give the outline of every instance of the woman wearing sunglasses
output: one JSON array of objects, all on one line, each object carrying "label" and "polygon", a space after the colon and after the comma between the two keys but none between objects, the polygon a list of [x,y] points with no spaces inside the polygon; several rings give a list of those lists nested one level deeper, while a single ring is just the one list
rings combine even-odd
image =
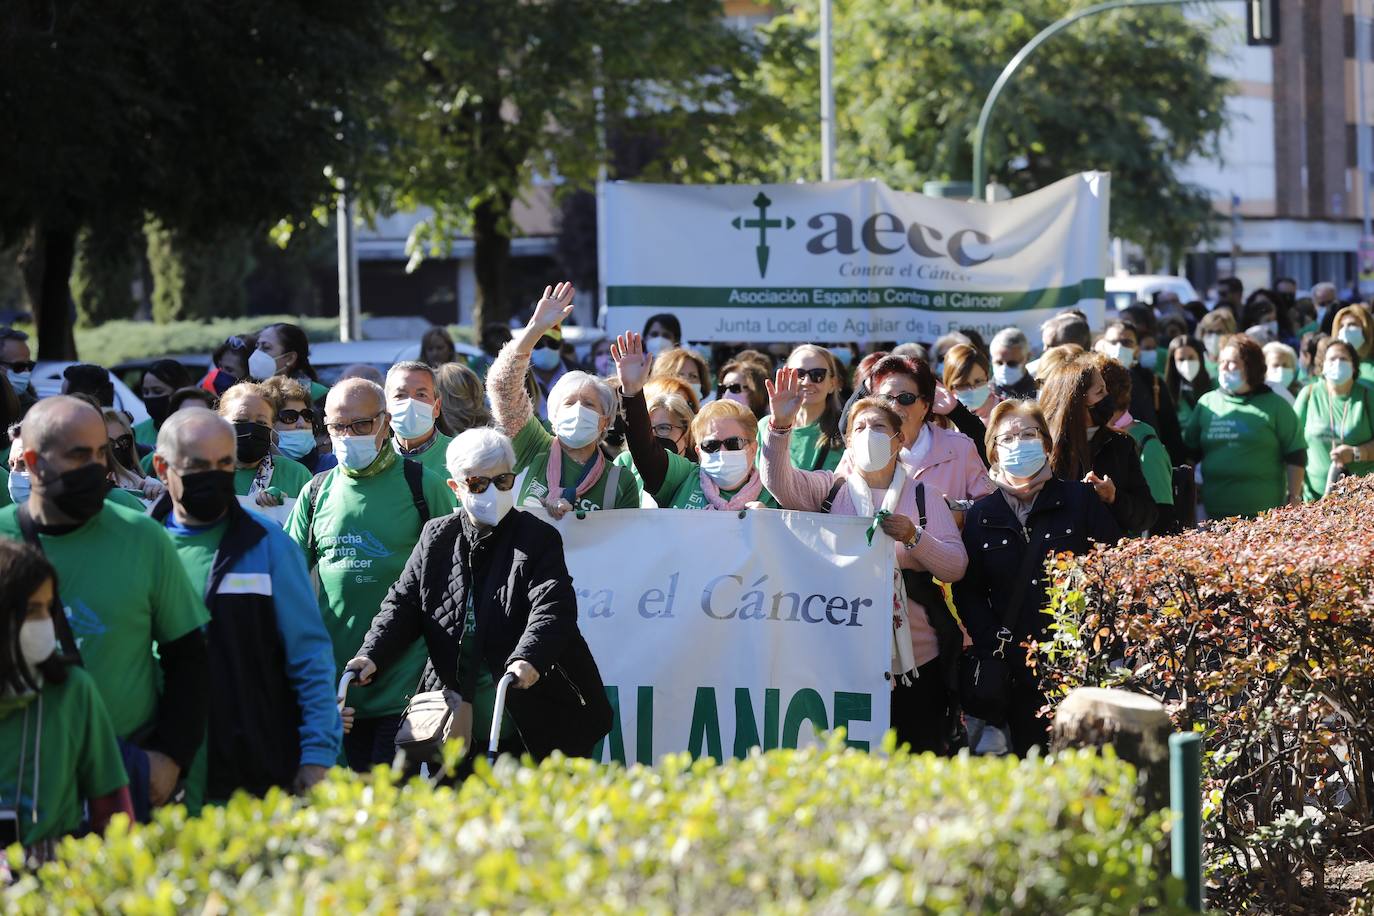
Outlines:
[{"label": "woman wearing sunglasses", "polygon": [[[931,490],[899,460],[903,419],[890,402],[877,397],[858,400],[848,415],[846,472],[799,470],[791,460],[790,440],[803,398],[797,370],[784,367],[767,386],[772,414],[763,426],[764,446],[761,468],[763,479],[783,508],[874,518],[878,527],[892,539],[899,569],[952,583],[963,576],[967,557],[954,518],[938,491]],[[898,671],[891,699],[891,720],[899,741],[917,751],[945,752],[951,719],[951,703],[940,663],[939,642],[929,614],[940,593],[935,589],[911,590],[899,579],[893,598],[904,602],[915,671]],[[898,657],[906,657],[903,645]]]},{"label": "woman wearing sunglasses", "polygon": [[1049,582],[1044,569],[1045,559],[1060,552],[1084,553],[1095,543],[1114,543],[1121,534],[1115,520],[1089,484],[1055,475],[1049,457],[1053,449],[1050,424],[1035,402],[1012,399],[996,405],[989,420],[986,445],[997,490],[975,502],[967,514],[962,536],[969,562],[964,577],[953,586],[954,598],[977,655],[1000,655],[1010,668],[1011,684],[1006,700],[1006,718],[1014,751],[1024,755],[1032,746],[1047,747],[1048,721],[1037,716],[1045,700],[1034,672],[1026,667],[1023,642],[1044,637],[1047,617],[1042,614]]},{"label": "woman wearing sunglasses", "polygon": [[488,373],[487,384],[496,426],[512,435],[516,473],[524,476],[515,505],[542,507],[556,520],[567,512],[640,507],[640,488],[632,476],[613,464],[600,445],[617,412],[615,391],[603,379],[577,369],[564,373],[548,392],[547,404],[554,435],[545,430],[535,413],[525,382],[534,348],[572,312],[573,284],[565,282],[546,288],[528,323],[501,350]]},{"label": "woman wearing sunglasses", "polygon": [[840,435],[840,425],[843,406],[840,397],[842,382],[837,361],[829,349],[811,344],[804,344],[793,349],[786,362],[786,367],[797,371],[802,402],[794,423],[791,444],[792,463],[798,468],[835,470],[844,450],[844,444]]},{"label": "woman wearing sunglasses", "polygon": [[227,390],[219,404],[219,414],[234,426],[236,437],[235,493],[240,497],[250,498],[253,505],[263,510],[283,506],[288,498],[295,499],[313,476],[304,465],[284,455],[271,453],[278,404],[271,391],[262,384],[242,382]]},{"label": "woman wearing sunglasses", "polygon": [[751,410],[733,400],[721,399],[704,406],[691,421],[690,433],[696,444],[698,463],[694,463],[656,440],[643,390],[654,360],[645,350],[641,336],[632,332],[620,336],[611,349],[618,368],[627,421],[627,441],[635,468],[646,490],[660,507],[705,510],[738,510],[761,507],[776,508],[778,504],[764,488],[757,467],[757,422]]},{"label": "woman wearing sunglasses", "polygon": [[513,511],[517,459],[511,440],[490,428],[475,428],[459,434],[446,449],[448,484],[459,499],[461,510],[428,524],[397,581],[392,585],[357,654],[345,668],[358,671],[363,684],[401,659],[421,633],[430,657],[418,690],[451,689],[473,704],[473,738],[489,734],[497,684],[507,672],[518,679],[508,697],[501,746],[502,753],[528,752],[538,760],[557,750],[568,756],[590,756],[597,741],[609,732],[613,716],[598,669],[577,624],[577,601],[558,532],[531,513]]},{"label": "woman wearing sunglasses", "polygon": [[309,399],[310,391],[302,382],[283,376],[274,376],[262,384],[265,389],[272,394],[278,406],[274,427],[277,452],[304,465],[313,475],[337,466],[337,459],[331,448],[321,450],[316,432],[316,422],[322,420],[322,414]]},{"label": "woman wearing sunglasses", "polygon": [[720,375],[721,381],[716,390],[716,398],[734,400],[749,408],[756,417],[761,419],[767,415],[768,403],[765,385],[768,376],[756,363],[736,359],[726,364],[722,369]]}]

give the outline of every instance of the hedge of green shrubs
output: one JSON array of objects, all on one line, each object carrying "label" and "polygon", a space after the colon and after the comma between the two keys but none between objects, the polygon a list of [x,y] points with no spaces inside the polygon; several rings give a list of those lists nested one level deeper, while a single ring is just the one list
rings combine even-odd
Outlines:
[{"label": "hedge of green shrubs", "polygon": [[163,811],[151,826],[129,830],[122,819],[106,836],[65,841],[58,858],[4,893],[5,912],[272,913],[537,911],[760,912],[904,910],[931,913],[1118,914],[1175,910],[1179,886],[1160,878],[1159,847],[1166,815],[1139,811],[1134,770],[1109,753],[1072,752],[1053,759],[934,758],[852,751],[833,739],[827,747],[765,753],[719,765],[678,755],[651,767],[622,767],[559,759],[524,768],[509,760],[485,767],[456,790],[417,782],[399,786],[381,769],[366,779],[335,771],[306,801],[275,791],[262,800],[241,796],[194,819],[179,808]]},{"label": "hedge of green shrubs", "polygon": [[1053,704],[1077,686],[1121,686],[1164,701],[1178,730],[1202,730],[1204,737],[1204,815],[1213,900],[1229,912],[1254,899],[1268,900],[1279,912],[1323,911],[1326,866],[1346,855],[1367,858],[1374,844],[1374,519],[1374,477],[1344,479],[1320,502],[1268,512],[1256,519],[1216,522],[1179,537],[1131,541],[1081,557],[1053,561],[1052,639],[1034,649]]}]

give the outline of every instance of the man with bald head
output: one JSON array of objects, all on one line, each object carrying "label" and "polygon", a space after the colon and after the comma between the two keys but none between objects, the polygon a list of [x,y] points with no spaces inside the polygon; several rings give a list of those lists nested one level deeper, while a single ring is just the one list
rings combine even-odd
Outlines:
[{"label": "man with bald head", "polygon": [[152,807],[174,799],[179,782],[204,734],[208,685],[204,625],[209,619],[203,602],[193,590],[172,543],[156,521],[140,513],[106,501],[105,424],[98,410],[76,397],[58,396],[40,400],[27,414],[21,427],[22,455],[31,488],[26,502],[0,509],[0,536],[37,544],[59,573],[59,593],[77,650],[109,710],[120,743],[136,814],[146,820]]},{"label": "man with bald head", "polygon": [[[445,478],[400,455],[388,440],[392,432],[384,389],[368,379],[341,380],[326,397],[325,423],[339,466],[316,475],[300,496],[286,525],[286,532],[305,552],[306,564],[319,572],[318,606],[333,644],[335,676],[357,653],[392,583],[399,577],[427,519],[451,514],[457,504]],[[362,772],[393,759],[396,728],[410,696],[415,692],[427,656],[418,632],[413,643],[400,662],[349,697],[355,720],[342,742],[348,765]]]},{"label": "man with bald head", "polygon": [[225,801],[239,788],[258,795],[274,785],[304,791],[321,779],[338,756],[342,728],[334,697],[333,654],[298,546],[276,524],[241,507],[235,495],[236,436],[233,425],[208,409],[173,412],[159,431],[152,466],[167,490],[151,511],[171,537],[194,589],[202,595],[210,614],[209,635],[210,706],[207,739],[187,778],[187,805],[195,813],[204,801]]}]

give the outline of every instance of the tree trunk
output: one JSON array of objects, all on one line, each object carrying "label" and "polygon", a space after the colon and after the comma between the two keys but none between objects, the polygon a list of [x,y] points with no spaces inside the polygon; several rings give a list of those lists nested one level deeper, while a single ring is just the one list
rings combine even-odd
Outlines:
[{"label": "tree trunk", "polygon": [[35,358],[44,361],[69,361],[77,358],[73,332],[73,305],[70,294],[70,280],[76,252],[76,234],[75,230],[34,227],[22,256],[26,285],[37,329],[37,350]]},{"label": "tree trunk", "polygon": [[1168,739],[1174,728],[1163,705],[1152,698],[1125,690],[1098,688],[1080,688],[1070,693],[1056,710],[1052,727],[1051,752],[1057,752],[1069,748],[1100,748],[1111,744],[1118,757],[1136,766],[1140,779],[1141,796],[1148,812],[1158,810],[1169,805],[1169,760]]},{"label": "tree trunk", "polygon": [[512,202],[510,197],[502,195],[481,203],[473,212],[474,268],[477,290],[477,296],[473,311],[473,325],[479,334],[485,324],[495,322],[505,324],[510,317],[509,264],[511,241],[506,228]]}]

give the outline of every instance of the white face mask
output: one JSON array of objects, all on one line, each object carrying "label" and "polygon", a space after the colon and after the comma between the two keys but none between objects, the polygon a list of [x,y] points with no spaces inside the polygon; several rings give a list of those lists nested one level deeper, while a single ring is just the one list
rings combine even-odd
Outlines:
[{"label": "white face mask", "polygon": [[278,448],[281,453],[292,459],[298,459],[307,454],[315,447],[316,443],[313,431],[308,429],[279,430],[277,433],[278,437]]},{"label": "white face mask", "polygon": [[993,380],[999,387],[1009,387],[1017,384],[1024,378],[1025,370],[1024,365],[994,364],[993,369]]},{"label": "white face mask", "polygon": [[492,483],[483,493],[474,494],[464,490],[460,497],[461,507],[475,524],[491,527],[496,526],[514,506],[514,487],[506,491],[501,491]]},{"label": "white face mask", "polygon": [[884,468],[890,463],[892,455],[892,437],[878,429],[866,429],[856,433],[850,444],[850,453],[856,468],[866,472],[875,472]]},{"label": "white face mask", "polygon": [[1245,384],[1243,372],[1238,370],[1231,370],[1221,369],[1219,372],[1219,380],[1221,388],[1227,392],[1233,394],[1240,394]]},{"label": "white face mask", "polygon": [[651,355],[656,356],[669,349],[673,348],[675,345],[671,338],[664,336],[655,335],[644,338],[644,344],[645,350]]},{"label": "white face mask", "polygon": [[1338,331],[1338,338],[1345,342],[1357,350],[1361,348],[1365,342],[1365,336],[1363,330],[1359,327],[1355,325],[1347,325]]},{"label": "white face mask", "polygon": [[415,399],[397,399],[389,402],[388,409],[391,414],[391,427],[399,437],[409,440],[418,439],[428,435],[435,425],[434,405]]},{"label": "white face mask", "polygon": [[1292,382],[1296,374],[1294,368],[1274,366],[1276,367],[1269,367],[1266,372],[1266,382],[1287,388]]},{"label": "white face mask", "polygon": [[40,620],[26,620],[19,628],[19,645],[24,662],[31,670],[52,656],[56,650],[57,644],[54,623],[49,615]]},{"label": "white face mask", "polygon": [[748,456],[747,450],[729,451],[722,448],[714,453],[701,453],[700,467],[721,490],[733,490],[744,484],[748,478],[752,469]]},{"label": "white face mask", "polygon": [[563,444],[572,448],[582,448],[594,442],[600,435],[601,414],[581,403],[575,403],[561,408],[554,422],[554,432]]},{"label": "white face mask", "polygon": [[1119,362],[1127,369],[1131,368],[1135,362],[1135,358],[1134,349],[1128,345],[1120,342],[1113,343],[1108,341],[1105,345],[1106,355]]},{"label": "white face mask", "polygon": [[340,465],[349,470],[360,471],[370,466],[379,455],[379,447],[374,436],[350,436],[339,438],[332,438],[333,451]]},{"label": "white face mask", "polygon": [[[1341,384],[1350,380],[1353,375],[1353,366],[1348,360],[1341,358],[1336,359],[1328,359],[1323,368],[1323,377],[1328,381],[1334,384]],[[13,481],[13,475],[10,480]],[[16,503],[20,501],[16,499]]]},{"label": "white face mask", "polygon": [[1199,374],[1201,367],[1201,362],[1197,360],[1178,360],[1176,366],[1180,375],[1187,381],[1192,382]]},{"label": "white face mask", "polygon": [[9,473],[7,489],[12,502],[17,505],[25,504],[28,500],[31,488],[30,476],[28,472],[17,472],[13,471]]},{"label": "white face mask", "polygon": [[265,351],[260,349],[253,351],[248,360],[248,372],[251,379],[264,380],[273,376],[277,370],[277,360]]}]

